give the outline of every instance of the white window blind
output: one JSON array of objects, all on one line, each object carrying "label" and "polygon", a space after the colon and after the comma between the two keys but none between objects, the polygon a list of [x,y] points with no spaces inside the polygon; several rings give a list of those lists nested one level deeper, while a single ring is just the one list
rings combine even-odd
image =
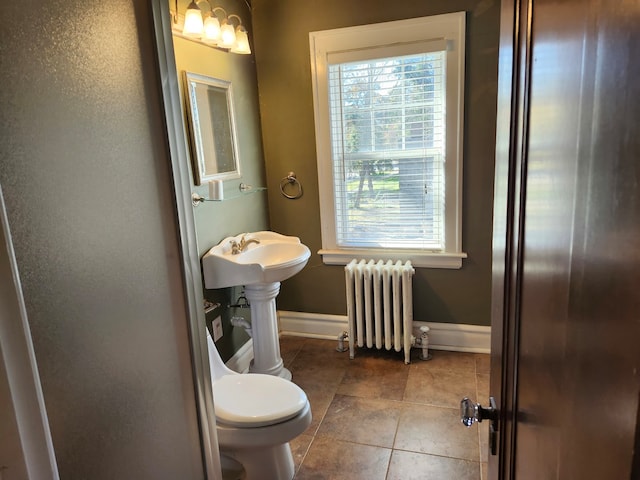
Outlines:
[{"label": "white window blind", "polygon": [[411,261],[415,267],[460,268],[466,255],[462,248],[462,193],[465,38],[465,11],[445,14],[313,32],[309,33],[313,91],[322,242],[320,253],[325,264],[345,265],[353,258]]},{"label": "white window blind", "polygon": [[328,64],[328,84],[331,148],[335,202],[336,245],[343,248],[382,248],[442,250],[445,244],[445,212],[446,52],[444,42],[438,42],[442,50],[383,58],[369,58],[363,61]]}]

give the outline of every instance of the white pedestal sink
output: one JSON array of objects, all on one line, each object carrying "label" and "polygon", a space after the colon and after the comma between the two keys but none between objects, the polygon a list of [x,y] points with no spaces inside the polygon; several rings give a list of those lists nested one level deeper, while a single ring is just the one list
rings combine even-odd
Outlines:
[{"label": "white pedestal sink", "polygon": [[[280,290],[280,282],[298,273],[306,264],[310,256],[310,251],[297,237],[285,236],[267,230],[228,237],[207,252],[203,257],[202,262],[205,287],[209,289],[244,285],[246,298],[250,302],[254,359],[250,368],[251,372],[275,375],[291,380],[291,373],[284,367],[280,352],[275,300]],[[244,248],[238,251],[241,244]]]}]

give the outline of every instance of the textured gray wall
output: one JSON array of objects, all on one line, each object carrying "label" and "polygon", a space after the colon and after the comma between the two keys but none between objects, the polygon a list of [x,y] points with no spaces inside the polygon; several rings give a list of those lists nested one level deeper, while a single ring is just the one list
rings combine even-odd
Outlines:
[{"label": "textured gray wall", "polygon": [[0,16],[6,20],[0,32],[0,180],[3,188],[61,479],[191,479],[203,476],[181,275],[171,179],[155,65],[149,2],[120,0],[89,4],[76,0],[55,0],[44,2],[1,2]]},{"label": "textured gray wall", "polygon": [[414,319],[424,321],[484,325],[490,324],[491,245],[499,19],[500,3],[496,0],[433,0],[425,1],[403,0],[322,0],[313,2],[296,0],[253,0],[253,20],[264,150],[268,185],[275,185],[289,170],[294,170],[305,187],[305,194],[300,200],[292,201],[283,198],[275,187],[269,190],[270,228],[281,233],[299,236],[310,248],[313,254],[305,270],[283,284],[278,300],[279,309],[332,314],[346,314],[343,266],[325,266],[317,253],[321,242],[313,106],[309,54],[309,32],[313,31],[461,11],[467,12],[463,203],[463,249],[469,254],[461,270],[417,269],[414,281]]}]

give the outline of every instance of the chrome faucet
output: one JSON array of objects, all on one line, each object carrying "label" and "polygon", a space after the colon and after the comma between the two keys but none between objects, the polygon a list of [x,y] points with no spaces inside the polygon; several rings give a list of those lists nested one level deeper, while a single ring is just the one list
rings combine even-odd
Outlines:
[{"label": "chrome faucet", "polygon": [[251,238],[247,239],[245,234],[240,238],[240,242],[233,240],[230,241],[231,248],[231,252],[234,256],[246,250],[247,246],[251,243],[259,244],[260,242],[259,240]]}]

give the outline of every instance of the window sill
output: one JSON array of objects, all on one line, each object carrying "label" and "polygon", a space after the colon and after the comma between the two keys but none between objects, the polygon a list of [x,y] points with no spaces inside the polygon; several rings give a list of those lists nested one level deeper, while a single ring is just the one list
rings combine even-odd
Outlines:
[{"label": "window sill", "polygon": [[345,265],[355,258],[382,260],[394,260],[411,261],[413,267],[424,268],[461,269],[463,258],[467,258],[467,254],[463,252],[457,253],[447,252],[447,253],[412,251],[403,252],[388,250],[381,251],[379,250],[355,249],[322,249],[317,252],[322,256],[323,263],[329,265]]}]

